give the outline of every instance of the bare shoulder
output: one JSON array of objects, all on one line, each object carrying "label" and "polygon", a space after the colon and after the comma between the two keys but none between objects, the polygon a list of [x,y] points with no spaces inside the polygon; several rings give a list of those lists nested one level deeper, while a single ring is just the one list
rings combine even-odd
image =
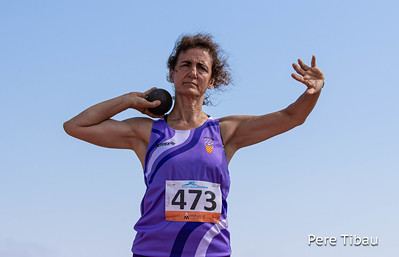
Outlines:
[{"label": "bare shoulder", "polygon": [[244,119],[250,117],[249,115],[232,115],[224,117],[223,117],[219,119],[219,122],[222,124],[229,124],[231,125],[233,123],[239,122]]},{"label": "bare shoulder", "polygon": [[130,118],[123,121],[124,122],[129,125],[134,126],[138,126],[149,127],[151,128],[153,124],[154,120],[150,118],[144,117],[133,117],[135,118]]},{"label": "bare shoulder", "polygon": [[232,116],[228,116],[220,118],[219,121],[222,136],[225,141],[225,143],[228,143],[233,136],[240,124],[241,123],[246,121],[251,116],[243,115],[230,115]]},{"label": "bare shoulder", "polygon": [[148,145],[150,141],[152,128],[154,120],[144,117],[136,117],[121,121],[129,127],[132,134],[133,135],[130,139],[130,148],[135,152],[141,163],[144,168],[145,157]]},{"label": "bare shoulder", "polygon": [[239,125],[245,118],[245,116],[241,115],[233,115],[231,116],[227,116],[219,119],[220,132],[223,139],[224,147],[225,147],[225,151],[228,162],[230,162],[231,159],[235,153],[239,148],[236,144],[235,142],[236,132],[240,125]]},{"label": "bare shoulder", "polygon": [[123,121],[123,122],[129,126],[136,137],[141,139],[142,140],[147,143],[149,142],[152,128],[154,120],[151,119],[146,117],[136,117],[134,118],[130,118]]},{"label": "bare shoulder", "polygon": [[263,126],[260,121],[261,116],[241,115],[232,115],[220,119],[220,128],[225,148],[227,158],[230,160],[238,149],[259,142],[261,137],[263,136],[257,135],[262,132],[258,132]]}]

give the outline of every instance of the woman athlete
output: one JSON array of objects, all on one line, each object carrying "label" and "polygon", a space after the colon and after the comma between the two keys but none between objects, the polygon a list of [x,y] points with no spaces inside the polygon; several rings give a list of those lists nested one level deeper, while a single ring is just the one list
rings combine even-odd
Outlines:
[{"label": "woman athlete", "polygon": [[[292,74],[293,78],[306,86],[306,91],[293,103],[283,110],[261,116],[235,115],[224,117],[219,119],[208,116],[202,108],[207,90],[229,84],[230,75],[226,61],[222,58],[219,47],[209,35],[198,34],[193,36],[184,36],[177,43],[168,61],[169,81],[174,84],[175,94],[175,103],[171,112],[164,116],[156,116],[150,113],[148,109],[159,105],[161,101],[147,102],[146,97],[153,88],[143,93],[133,92],[96,104],[64,123],[64,129],[69,135],[96,145],[104,147],[134,150],[143,167],[146,189],[141,205],[141,217],[134,227],[137,232],[132,248],[133,256],[150,256],[154,257],[171,256],[230,256],[231,252],[227,218],[227,199],[230,183],[228,164],[238,149],[261,142],[303,124],[314,107],[324,84],[324,76],[321,70],[316,67],[316,60],[313,55],[310,68],[300,60],[293,67],[297,74]],[[135,109],[155,119],[144,117],[136,117],[121,121],[110,119],[115,115],[129,108]]]}]

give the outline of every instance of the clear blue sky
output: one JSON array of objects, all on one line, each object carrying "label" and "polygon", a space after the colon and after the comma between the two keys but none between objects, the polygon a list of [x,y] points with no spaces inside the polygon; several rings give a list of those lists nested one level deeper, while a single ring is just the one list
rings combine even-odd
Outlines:
[{"label": "clear blue sky", "polygon": [[[397,75],[399,52],[399,5],[397,1],[148,1],[16,1],[0,2],[0,109],[1,115],[0,138],[0,257],[88,257],[131,256],[130,247],[135,234],[133,227],[139,216],[139,205],[144,192],[142,169],[133,152],[100,148],[67,136],[62,129],[63,122],[95,103],[132,91],[144,91],[153,86],[174,90],[166,80],[166,61],[178,37],[184,33],[209,32],[229,55],[235,84],[225,92],[215,94],[216,107],[207,107],[206,112],[216,117],[234,114],[264,114],[284,108],[295,100],[306,88],[291,78],[291,64],[300,58],[309,63],[313,53],[317,56],[317,64],[325,72],[326,84],[317,106],[304,125],[260,144],[240,150],[230,164],[232,183],[229,198],[229,220],[234,257],[320,256],[381,257],[397,256],[399,249],[397,232],[399,228],[398,149],[398,91]],[[379,238],[379,247],[307,246],[307,237],[310,233],[320,236],[337,236],[349,234]],[[131,110],[118,115],[118,119],[141,115],[138,111]]]}]

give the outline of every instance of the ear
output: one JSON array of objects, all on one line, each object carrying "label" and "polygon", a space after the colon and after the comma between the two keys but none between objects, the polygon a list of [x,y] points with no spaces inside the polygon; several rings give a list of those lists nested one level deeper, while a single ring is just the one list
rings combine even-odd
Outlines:
[{"label": "ear", "polygon": [[215,81],[215,79],[211,79],[209,84],[207,88],[210,89],[212,88]]},{"label": "ear", "polygon": [[172,83],[174,83],[174,81],[173,77],[174,73],[172,69],[170,69],[169,72],[169,81]]}]

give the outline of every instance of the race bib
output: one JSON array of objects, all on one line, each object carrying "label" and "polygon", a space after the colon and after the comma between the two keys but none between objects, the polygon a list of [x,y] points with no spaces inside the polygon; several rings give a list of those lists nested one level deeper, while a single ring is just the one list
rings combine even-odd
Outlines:
[{"label": "race bib", "polygon": [[165,219],[171,221],[202,222],[218,223],[220,219],[222,206],[222,196],[220,186],[220,184],[202,181],[192,181],[166,180],[165,197]]}]

